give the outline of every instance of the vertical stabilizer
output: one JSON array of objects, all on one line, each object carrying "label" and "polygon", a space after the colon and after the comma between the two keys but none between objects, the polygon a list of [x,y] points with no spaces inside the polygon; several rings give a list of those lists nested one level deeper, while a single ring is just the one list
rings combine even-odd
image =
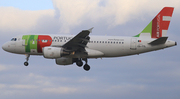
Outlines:
[{"label": "vertical stabilizer", "polygon": [[156,38],[165,37],[167,34],[167,30],[168,30],[171,19],[173,12],[174,8],[172,7],[164,7],[157,15],[144,29],[141,33],[135,36],[136,37],[146,36],[150,36],[152,38]]}]

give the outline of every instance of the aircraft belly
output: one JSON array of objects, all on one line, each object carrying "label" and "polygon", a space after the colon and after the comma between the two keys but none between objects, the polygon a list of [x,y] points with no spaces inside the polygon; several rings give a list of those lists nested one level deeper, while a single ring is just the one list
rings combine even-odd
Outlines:
[{"label": "aircraft belly", "polygon": [[86,48],[87,54],[88,52],[88,57],[90,58],[99,57],[103,57],[104,55],[104,53],[100,51]]},{"label": "aircraft belly", "polygon": [[97,50],[103,53],[104,53],[103,57],[116,57],[121,56],[124,52],[124,50],[122,46],[112,45],[106,44],[106,45],[92,46],[88,48],[90,49]]}]

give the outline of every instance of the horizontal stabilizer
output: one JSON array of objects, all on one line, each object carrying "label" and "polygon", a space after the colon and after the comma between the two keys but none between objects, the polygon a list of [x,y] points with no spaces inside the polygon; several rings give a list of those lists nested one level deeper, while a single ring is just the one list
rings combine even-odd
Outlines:
[{"label": "horizontal stabilizer", "polygon": [[165,42],[166,42],[168,37],[161,37],[157,39],[149,43],[149,44],[154,45],[165,44]]}]

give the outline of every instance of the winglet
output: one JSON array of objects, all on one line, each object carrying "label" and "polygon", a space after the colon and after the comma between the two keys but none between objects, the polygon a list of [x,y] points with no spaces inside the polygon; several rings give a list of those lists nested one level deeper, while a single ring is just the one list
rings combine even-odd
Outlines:
[{"label": "winglet", "polygon": [[161,37],[149,43],[151,45],[155,45],[164,44],[167,40],[168,37]]},{"label": "winglet", "polygon": [[88,30],[91,34],[93,28],[95,27],[93,27]]}]

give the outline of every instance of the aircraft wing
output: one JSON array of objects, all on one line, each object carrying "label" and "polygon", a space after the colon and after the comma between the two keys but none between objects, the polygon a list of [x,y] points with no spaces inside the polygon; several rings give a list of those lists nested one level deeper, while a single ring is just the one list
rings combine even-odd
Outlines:
[{"label": "aircraft wing", "polygon": [[92,31],[93,28],[92,28],[88,30],[84,30],[78,34],[73,38],[62,46],[64,48],[71,51],[81,51],[79,52],[85,51],[85,48],[90,39],[89,35]]}]

